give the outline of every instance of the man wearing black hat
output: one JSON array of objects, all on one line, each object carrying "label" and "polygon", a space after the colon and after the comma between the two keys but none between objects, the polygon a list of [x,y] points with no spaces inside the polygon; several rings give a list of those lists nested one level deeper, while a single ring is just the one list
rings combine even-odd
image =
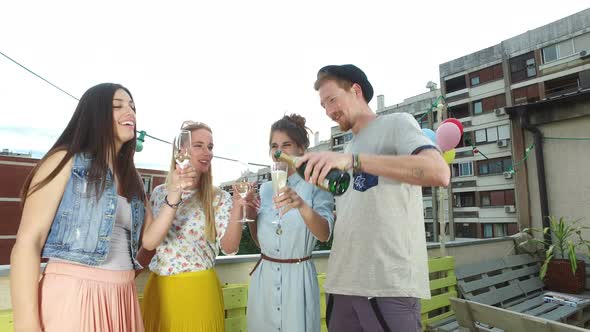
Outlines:
[{"label": "man wearing black hat", "polygon": [[354,186],[336,200],[337,217],[325,288],[329,296],[326,317],[330,331],[421,331],[420,316],[420,298],[430,298],[421,186],[447,186],[450,179],[450,171],[440,152],[422,132],[413,116],[406,113],[395,113],[377,117],[368,105],[373,95],[373,89],[364,72],[354,65],[327,66],[319,70],[314,88],[319,92],[322,107],[330,118],[337,123],[342,131],[352,130],[353,137],[346,147],[344,153],[327,152],[309,153],[299,159],[299,163],[307,162],[305,179],[313,183],[321,183],[330,169],[337,168],[353,171]]}]

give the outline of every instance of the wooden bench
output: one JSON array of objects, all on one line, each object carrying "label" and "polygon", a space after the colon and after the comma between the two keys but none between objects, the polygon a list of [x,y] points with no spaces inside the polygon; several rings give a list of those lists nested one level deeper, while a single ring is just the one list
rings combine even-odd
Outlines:
[{"label": "wooden bench", "polygon": [[[538,277],[540,265],[532,256],[525,254],[523,255],[514,255],[474,264],[460,266],[456,268],[457,283],[459,291],[464,298],[474,302],[497,307],[524,314],[583,327],[590,322],[590,307],[573,307],[552,303],[543,302],[544,290],[544,284]],[[442,326],[438,326],[439,331],[457,331],[460,325],[455,321]]]},{"label": "wooden bench", "polygon": [[455,298],[451,300],[451,305],[456,313],[456,317],[459,324],[459,331],[465,331],[518,332],[523,331],[546,332],[567,332],[588,331],[585,329],[542,318],[516,312],[467,300]]},{"label": "wooden bench", "polygon": [[454,257],[446,256],[447,257],[433,258],[429,259],[428,264],[430,284],[431,300],[421,300],[421,317],[422,325],[424,330],[435,330],[437,326],[446,324],[454,320],[453,313],[450,303],[450,298],[457,297],[457,289],[456,291],[457,280],[455,274],[455,264]]}]

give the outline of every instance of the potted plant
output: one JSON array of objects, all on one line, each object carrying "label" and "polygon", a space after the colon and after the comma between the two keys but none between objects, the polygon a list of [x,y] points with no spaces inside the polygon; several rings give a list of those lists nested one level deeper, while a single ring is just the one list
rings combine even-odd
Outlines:
[{"label": "potted plant", "polygon": [[[570,293],[581,293],[585,288],[585,281],[586,281],[584,261],[577,258],[576,253],[578,247],[586,247],[590,252],[590,241],[583,239],[581,231],[584,229],[590,229],[590,227],[585,227],[578,224],[581,219],[573,220],[568,220],[563,217],[558,218],[554,216],[549,216],[550,226],[546,227],[542,230],[534,229],[526,229],[522,231],[533,235],[533,232],[540,232],[543,236],[542,240],[532,238],[520,244],[521,247],[531,243],[542,246],[545,250],[545,258],[540,270],[540,279],[544,280],[545,284],[549,290]],[[552,243],[545,241],[544,236],[550,231],[552,238]]]}]

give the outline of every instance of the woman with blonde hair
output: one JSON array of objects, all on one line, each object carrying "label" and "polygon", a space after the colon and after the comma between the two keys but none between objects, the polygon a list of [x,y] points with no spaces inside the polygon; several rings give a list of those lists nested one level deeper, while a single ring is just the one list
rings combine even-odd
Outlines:
[{"label": "woman with blonde hair", "polygon": [[[236,194],[233,201],[230,194],[212,185],[211,161],[213,157],[213,141],[211,128],[203,123],[185,120],[180,129],[191,131],[190,167],[196,174],[192,186],[183,189],[180,201],[169,201],[170,186],[161,185],[152,190],[151,201],[154,214],[166,206],[173,207],[176,211],[167,233],[158,246],[149,266],[151,272],[144,290],[143,311],[143,318],[146,331],[224,331],[224,311],[223,299],[219,280],[214,269],[215,261],[220,249],[224,254],[233,255],[238,251],[243,225],[237,221],[241,218],[241,201]],[[173,158],[171,163],[170,174],[177,167]]]}]

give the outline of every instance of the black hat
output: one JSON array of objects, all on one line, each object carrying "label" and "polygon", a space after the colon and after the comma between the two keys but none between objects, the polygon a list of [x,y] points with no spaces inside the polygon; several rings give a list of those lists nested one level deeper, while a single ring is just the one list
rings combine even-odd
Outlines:
[{"label": "black hat", "polygon": [[324,67],[319,70],[318,77],[320,73],[325,73],[341,79],[347,80],[353,83],[359,84],[362,90],[364,98],[368,104],[372,98],[374,93],[373,88],[367,78],[366,74],[360,69],[354,65],[350,64],[346,64],[342,65],[329,65]]}]

